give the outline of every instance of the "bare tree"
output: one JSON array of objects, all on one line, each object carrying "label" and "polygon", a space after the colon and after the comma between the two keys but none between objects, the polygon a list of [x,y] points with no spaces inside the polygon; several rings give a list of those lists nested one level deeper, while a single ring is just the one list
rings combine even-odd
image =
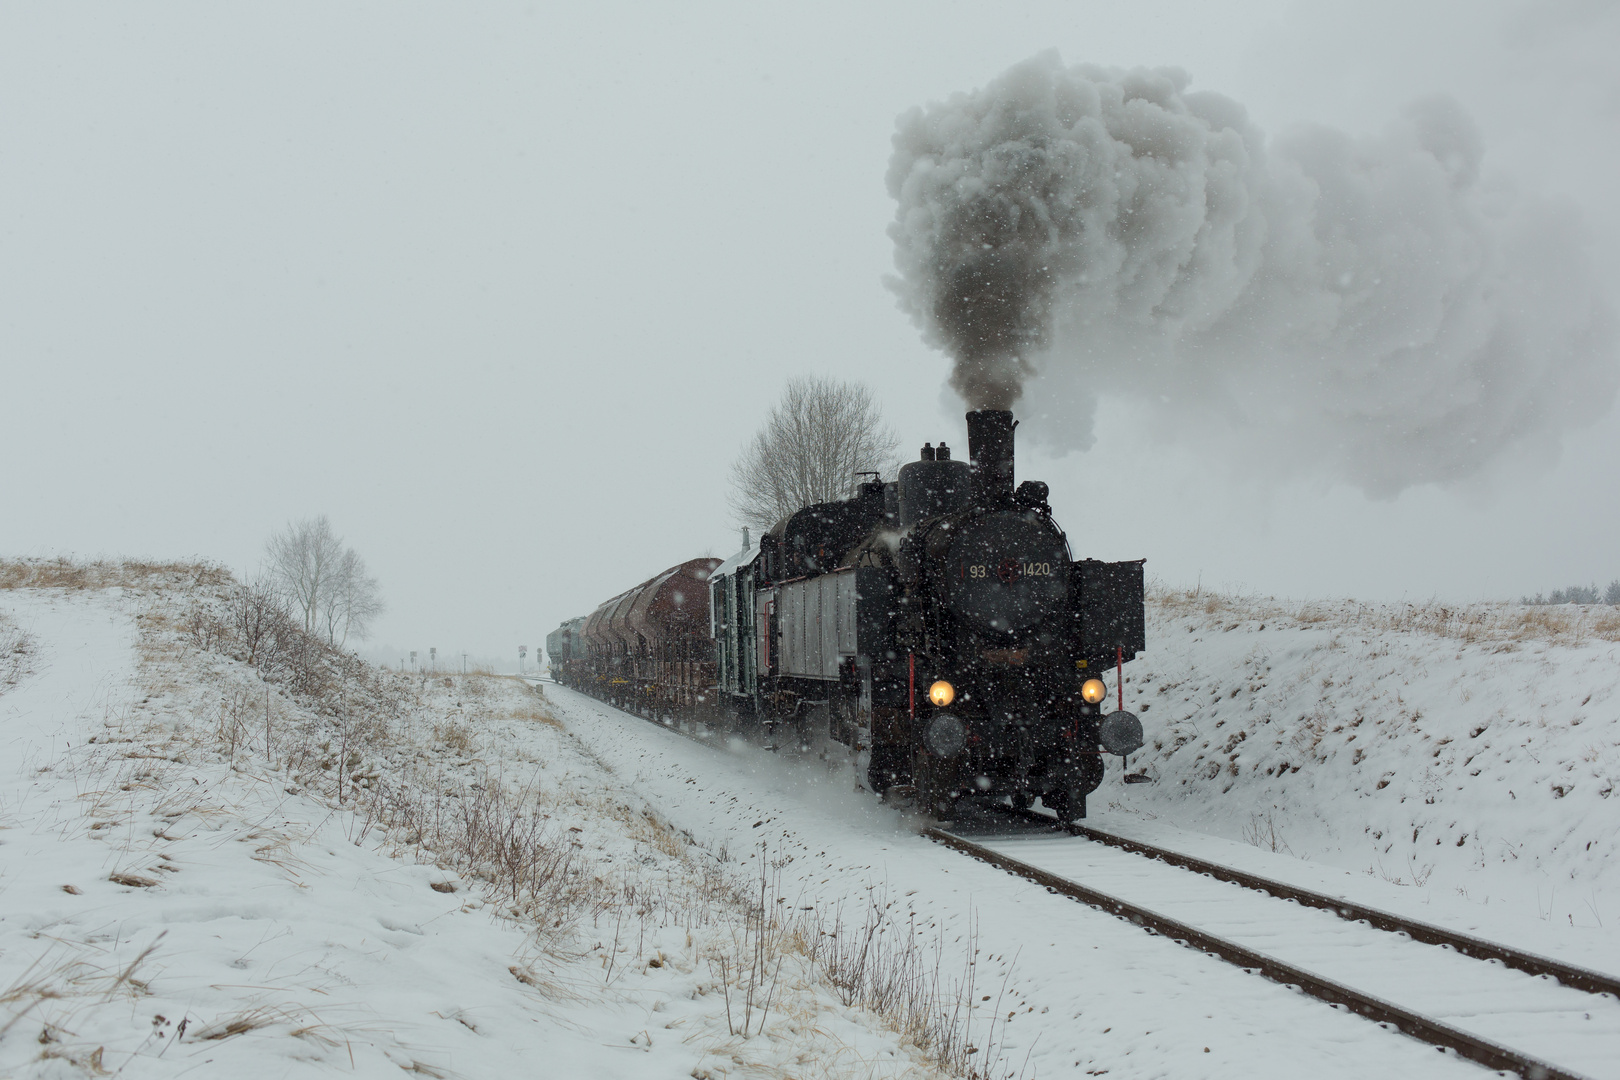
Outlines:
[{"label": "bare tree", "polygon": [[336,570],[328,579],[322,614],[328,643],[342,648],[350,635],[362,641],[369,635],[370,624],[384,609],[377,580],[367,574],[363,558],[351,548],[345,551]]},{"label": "bare tree", "polygon": [[893,468],[898,439],[885,423],[872,393],[865,385],[812,376],[789,379],[779,402],[733,466],[732,509],[740,521],[762,531],[804,506],[853,496],[860,471],[887,472]]},{"label": "bare tree", "polygon": [[343,556],[342,540],[334,533],[327,516],[322,516],[289,524],[286,530],[273,536],[267,543],[268,577],[301,620],[305,631],[313,634],[318,627],[321,604],[330,586],[329,579],[336,571]]},{"label": "bare tree", "polygon": [[363,559],[336,535],[325,515],[289,524],[286,530],[273,536],[267,544],[268,578],[273,587],[287,602],[307,633],[324,635],[329,644],[341,647],[351,635],[363,640],[369,630],[369,623],[384,610],[377,581],[367,574]]}]

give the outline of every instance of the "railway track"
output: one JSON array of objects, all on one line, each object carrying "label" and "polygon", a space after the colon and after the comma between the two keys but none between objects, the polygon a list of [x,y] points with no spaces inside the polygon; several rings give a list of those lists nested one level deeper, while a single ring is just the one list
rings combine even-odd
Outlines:
[{"label": "railway track", "polygon": [[[1064,826],[1038,814],[1007,812],[1019,828],[935,827],[924,833],[935,841],[1175,941],[1486,1066],[1536,1080],[1590,1080],[1590,1075],[1549,1060],[1557,1047],[1589,1064],[1620,1062],[1620,978],[1080,825]],[[1536,1034],[1524,1049],[1526,1027]]]},{"label": "railway track", "polygon": [[[1395,979],[1402,982],[1414,967],[1473,965],[1484,983],[1518,980],[1520,985],[1487,989],[1485,997],[1528,993],[1533,1000],[1520,1012],[1538,1023],[1550,1017],[1569,1027],[1572,1014],[1586,1018],[1574,1027],[1595,1026],[1611,1035],[1616,1054],[1596,1059],[1620,1061],[1620,978],[1501,944],[1082,825],[1064,825],[1033,811],[1017,812],[1003,806],[990,812],[991,828],[933,827],[923,833],[930,839],[1061,894],[1127,920],[1139,926],[1482,1065],[1533,1080],[1594,1080],[1592,1075],[1471,1029],[1509,1009],[1470,991],[1461,1011],[1473,1023],[1441,1018],[1404,1000],[1402,991],[1380,993],[1318,968],[1334,964],[1302,963],[1238,939],[1246,935],[1219,933],[1195,912],[1179,919],[1161,902],[1150,903],[1081,881],[1073,851],[1108,851],[1201,885],[1207,901],[1209,888],[1237,890],[1273,907],[1258,918],[1266,925],[1306,916],[1349,932],[1349,939],[1313,928],[1312,939],[1328,939],[1322,953],[1367,951],[1367,939],[1384,939],[1406,955],[1374,957],[1374,964],[1402,973]],[[713,748],[715,732],[700,732],[641,716],[656,727]],[[1143,882],[1136,891],[1162,895],[1163,880]],[[1199,899],[1182,896],[1175,906],[1196,908]],[[1578,999],[1548,1000],[1548,990]],[[1070,858],[1055,857],[1057,844],[1067,848]],[[1546,1041],[1556,1042],[1562,1031],[1552,1031]]]}]

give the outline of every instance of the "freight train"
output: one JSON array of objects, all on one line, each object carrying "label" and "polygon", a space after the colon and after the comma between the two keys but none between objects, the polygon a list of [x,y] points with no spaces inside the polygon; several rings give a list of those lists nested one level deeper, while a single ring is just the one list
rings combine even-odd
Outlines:
[{"label": "freight train", "polygon": [[1050,513],[1047,484],[1030,480],[1014,486],[1014,419],[1008,410],[968,412],[969,461],[954,459],[945,443],[925,445],[893,482],[863,481],[852,499],[803,507],[730,560],[698,559],[680,564],[560,626],[546,640],[553,678],[634,711],[757,731],[773,746],[787,728],[801,741],[823,733],[858,757],[873,792],[907,796],[930,814],[948,818],[959,799],[976,796],[1028,807],[1036,798],[1065,821],[1085,816],[1086,797],[1103,782],[1105,754],[1123,758],[1142,746],[1142,725],[1122,707],[1105,715],[1111,675],[1120,688],[1124,665],[1145,649],[1142,561],[1074,560],[1067,538]]}]

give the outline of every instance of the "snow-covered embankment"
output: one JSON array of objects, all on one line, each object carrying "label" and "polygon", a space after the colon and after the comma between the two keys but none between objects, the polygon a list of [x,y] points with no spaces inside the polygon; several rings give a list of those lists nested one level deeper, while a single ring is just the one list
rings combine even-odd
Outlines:
[{"label": "snow-covered embankment", "polygon": [[717,859],[671,828],[558,724],[534,690],[515,680],[479,676],[419,678],[380,671],[306,643],[256,640],[256,667],[229,626],[230,583],[207,567],[138,567],[86,585],[0,590],[0,638],[10,649],[0,671],[0,889],[0,1075],[21,1076],[293,1075],[324,1066],[359,1075],[780,1076],[810,1060],[875,1076],[931,1075],[930,1058],[875,1014],[840,1002],[837,986],[777,940],[759,949],[762,923],[748,897],[753,864]]},{"label": "snow-covered embankment", "polygon": [[1158,782],[1110,789],[1103,812],[1214,834],[1485,905],[1501,905],[1570,927],[1620,925],[1620,645],[1620,613],[1608,608],[1293,603],[1160,591],[1152,600],[1149,652],[1127,670],[1126,703],[1142,715],[1149,745],[1132,763]]}]

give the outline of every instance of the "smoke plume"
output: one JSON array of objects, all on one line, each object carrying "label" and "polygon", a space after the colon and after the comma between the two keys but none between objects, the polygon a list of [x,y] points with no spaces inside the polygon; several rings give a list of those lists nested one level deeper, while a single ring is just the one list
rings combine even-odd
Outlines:
[{"label": "smoke plume", "polygon": [[1064,64],[1051,52],[1016,66],[988,86],[901,116],[887,180],[895,199],[896,293],[929,342],[954,358],[952,384],[972,408],[1009,408],[1017,400],[1028,432],[1055,449],[1089,448],[1099,397],[1132,398],[1155,420],[1155,431],[1192,437],[1251,436],[1250,451],[1389,496],[1414,483],[1461,480],[1510,447],[1546,451],[1566,429],[1602,417],[1616,394],[1615,324],[1584,255],[1581,225],[1572,211],[1482,178],[1483,139],[1459,105],[1444,97],[1416,102],[1380,134],[1363,138],[1316,126],[1268,141],[1236,102],[1216,94],[1187,92],[1188,76],[1174,69],[1122,71]]}]

